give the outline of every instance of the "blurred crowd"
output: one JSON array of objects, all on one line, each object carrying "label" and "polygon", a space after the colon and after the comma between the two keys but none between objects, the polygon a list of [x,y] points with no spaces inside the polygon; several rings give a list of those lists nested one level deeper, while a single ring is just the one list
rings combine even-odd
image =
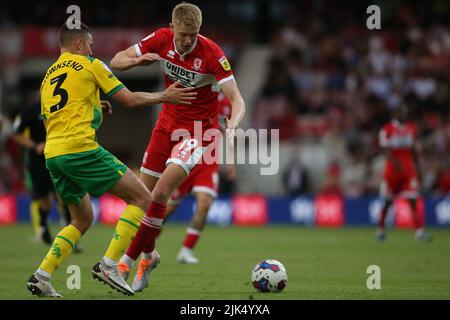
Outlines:
[{"label": "blurred crowd", "polygon": [[[383,160],[378,143],[378,134],[383,125],[390,121],[392,111],[404,104],[408,105],[410,120],[417,124],[419,145],[418,164],[423,193],[444,194],[450,192],[450,85],[450,19],[437,19],[443,15],[439,6],[431,7],[426,10],[405,2],[392,10],[389,23],[382,23],[381,30],[370,30],[365,28],[364,19],[356,21],[349,19],[340,11],[332,8],[319,8],[300,18],[289,21],[274,34],[271,41],[271,56],[264,86],[253,111],[253,126],[257,128],[280,128],[280,137],[284,142],[298,144],[314,142],[326,147],[330,155],[324,183],[317,188],[302,187],[309,192],[339,193],[349,196],[359,196],[378,192],[382,172]],[[294,172],[303,172],[295,181],[303,181],[306,169],[298,170],[298,161],[293,161]],[[291,169],[289,164],[284,176],[288,176]],[[324,19],[323,10],[327,10],[327,15]]]},{"label": "blurred crowd", "polygon": [[[279,128],[282,142],[300,146],[304,143],[316,143],[328,149],[329,159],[324,181],[319,187],[312,186],[313,174],[295,157],[280,176],[288,194],[311,193],[339,193],[349,196],[356,196],[378,193],[383,162],[378,143],[378,132],[390,119],[392,111],[405,102],[409,107],[411,119],[418,127],[420,149],[418,163],[423,193],[443,195],[450,191],[450,115],[448,111],[450,104],[450,2],[443,0],[413,2],[396,0],[377,1],[382,9],[381,30],[368,30],[366,25],[368,1],[309,0],[305,1],[224,1],[218,8],[208,1],[197,1],[204,11],[211,12],[205,19],[204,33],[220,43],[230,60],[238,60],[239,52],[247,43],[264,42],[272,50],[265,82],[256,101],[250,108],[251,125],[256,128]],[[150,20],[152,25],[167,25],[172,6],[176,1],[141,2],[125,3],[118,1],[96,1],[83,4],[83,20],[93,22],[93,27],[110,26],[146,27]],[[62,24],[61,16],[55,13],[65,9],[66,4],[55,1],[49,1],[24,12],[20,5],[10,4],[11,8],[0,13],[0,27],[7,28],[29,25],[53,26]],[[11,121],[6,119],[0,141],[0,192],[23,190],[21,167],[16,164],[22,151],[6,136],[12,129]]]}]

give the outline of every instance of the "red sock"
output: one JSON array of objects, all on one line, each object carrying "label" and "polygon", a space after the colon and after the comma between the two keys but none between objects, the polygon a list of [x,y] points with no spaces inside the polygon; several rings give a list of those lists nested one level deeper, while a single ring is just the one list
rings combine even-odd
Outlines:
[{"label": "red sock", "polygon": [[388,207],[383,207],[383,208],[380,215],[379,228],[384,229],[385,225],[385,221],[388,211]]},{"label": "red sock", "polygon": [[187,231],[183,244],[183,247],[190,248],[188,249],[193,249],[200,236],[200,231],[192,228],[188,228]]},{"label": "red sock", "polygon": [[136,260],[146,246],[149,242],[153,242],[153,247],[150,252],[153,251],[155,244],[155,239],[161,227],[163,220],[165,214],[166,206],[152,201],[148,210],[145,216],[140,225],[140,227],[135,237],[131,243],[126,253],[132,259]]},{"label": "red sock", "polygon": [[155,247],[155,240],[160,234],[162,230],[163,229],[158,229],[156,233],[156,235],[154,239],[150,239],[143,249],[143,253],[147,253],[146,254],[153,252],[153,251]]},{"label": "red sock", "polygon": [[423,224],[421,220],[418,215],[418,214],[417,210],[414,214],[413,212],[413,219],[414,227],[416,230],[422,228],[423,226]]}]

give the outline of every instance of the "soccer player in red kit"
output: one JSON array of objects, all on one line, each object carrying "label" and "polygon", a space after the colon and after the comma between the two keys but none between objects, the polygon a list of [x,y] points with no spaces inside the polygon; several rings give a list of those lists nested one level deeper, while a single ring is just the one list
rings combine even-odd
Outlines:
[{"label": "soccer player in red kit", "polygon": [[[159,231],[165,215],[167,201],[182,181],[209,150],[212,141],[201,136],[193,136],[195,121],[200,121],[203,131],[218,127],[217,106],[217,96],[220,89],[230,101],[232,107],[231,116],[227,121],[227,136],[230,144],[234,135],[234,131],[242,119],[245,112],[245,106],[233,76],[231,68],[221,48],[211,40],[199,34],[202,18],[201,10],[196,6],[188,3],[180,3],[173,10],[170,28],[161,28],[144,38],[137,44],[116,54],[110,64],[113,69],[125,70],[138,65],[147,65],[159,60],[163,71],[166,87],[176,82],[185,87],[194,87],[198,97],[187,106],[165,103],[159,115],[143,160],[140,178],[152,193],[152,199],[150,207],[142,221],[138,230],[126,253],[121,259],[120,265],[124,275],[147,245],[153,250],[156,236]],[[149,261],[149,270],[155,267],[159,260],[157,251],[142,256]],[[191,135],[183,137],[182,141],[173,141],[172,133],[184,129]]]},{"label": "soccer player in red kit", "polygon": [[379,134],[379,143],[381,147],[385,149],[386,160],[383,179],[380,190],[381,197],[384,201],[376,234],[377,240],[384,241],[386,237],[385,232],[385,221],[388,211],[392,204],[395,197],[399,196],[407,199],[410,206],[416,231],[415,235],[418,240],[426,241],[431,240],[430,235],[425,232],[423,224],[417,213],[417,199],[419,196],[419,186],[416,169],[414,151],[416,140],[416,129],[413,123],[407,121],[407,105],[401,105],[395,110],[393,119],[383,127]]},{"label": "soccer player in red kit", "polygon": [[[195,167],[174,192],[168,202],[164,220],[165,221],[175,212],[182,200],[188,193],[192,193],[196,199],[196,209],[186,233],[182,246],[176,258],[177,262],[189,264],[195,264],[200,261],[193,254],[193,250],[199,239],[206,223],[208,213],[218,193],[218,185],[219,181],[218,166],[216,162],[210,164],[203,162],[195,166]],[[137,271],[132,284],[132,290],[136,292],[142,291],[147,287],[149,278],[149,273],[157,264],[152,265],[150,260],[142,258],[138,264]],[[220,92],[218,96],[218,112],[220,116],[219,120],[231,118],[231,104],[227,98]],[[227,180],[234,180],[236,175],[235,166],[231,162],[224,165],[226,166]],[[148,244],[143,250],[143,256],[150,255],[154,249],[153,246]],[[128,268],[121,263],[119,263],[120,268],[127,270]],[[225,124],[221,123],[222,128],[226,128]]]},{"label": "soccer player in red kit", "polygon": [[[186,231],[186,235],[183,242],[183,246],[177,256],[177,261],[181,263],[194,264],[200,261],[195,257],[192,252],[198,241],[202,231],[206,223],[207,215],[212,204],[218,193],[219,176],[218,171],[219,168],[217,163],[208,164],[206,163],[199,163],[192,171],[175,191],[169,200],[166,212],[165,219],[167,219],[173,214],[184,197],[190,193],[194,194],[196,201],[196,210],[192,218],[190,225]],[[219,93],[218,100],[218,112],[221,117],[228,118],[231,116],[231,105],[226,97],[221,93]],[[235,168],[233,164],[225,164],[227,167],[227,179],[234,180],[235,176]],[[144,249],[145,254],[148,250]]]}]

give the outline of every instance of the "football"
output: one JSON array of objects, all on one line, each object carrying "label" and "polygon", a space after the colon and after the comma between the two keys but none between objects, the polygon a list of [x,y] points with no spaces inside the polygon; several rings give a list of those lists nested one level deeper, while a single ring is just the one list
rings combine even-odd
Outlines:
[{"label": "football", "polygon": [[281,292],[286,286],[288,277],[286,270],[282,263],[276,260],[272,259],[265,259],[256,264],[251,273],[251,280],[254,288],[259,292]]}]

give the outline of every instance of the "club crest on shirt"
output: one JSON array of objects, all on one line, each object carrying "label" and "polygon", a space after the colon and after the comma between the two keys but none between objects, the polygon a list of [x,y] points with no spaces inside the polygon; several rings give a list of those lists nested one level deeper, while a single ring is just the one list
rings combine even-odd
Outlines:
[{"label": "club crest on shirt", "polygon": [[219,60],[219,62],[225,71],[227,71],[231,70],[231,67],[226,57],[224,56],[222,56]]},{"label": "club crest on shirt", "polygon": [[199,58],[195,58],[194,61],[193,69],[197,71],[199,71],[201,67],[202,61],[203,60]]},{"label": "club crest on shirt", "polygon": [[169,50],[167,54],[168,57],[172,59],[174,59],[175,55],[175,52],[173,50]]}]

